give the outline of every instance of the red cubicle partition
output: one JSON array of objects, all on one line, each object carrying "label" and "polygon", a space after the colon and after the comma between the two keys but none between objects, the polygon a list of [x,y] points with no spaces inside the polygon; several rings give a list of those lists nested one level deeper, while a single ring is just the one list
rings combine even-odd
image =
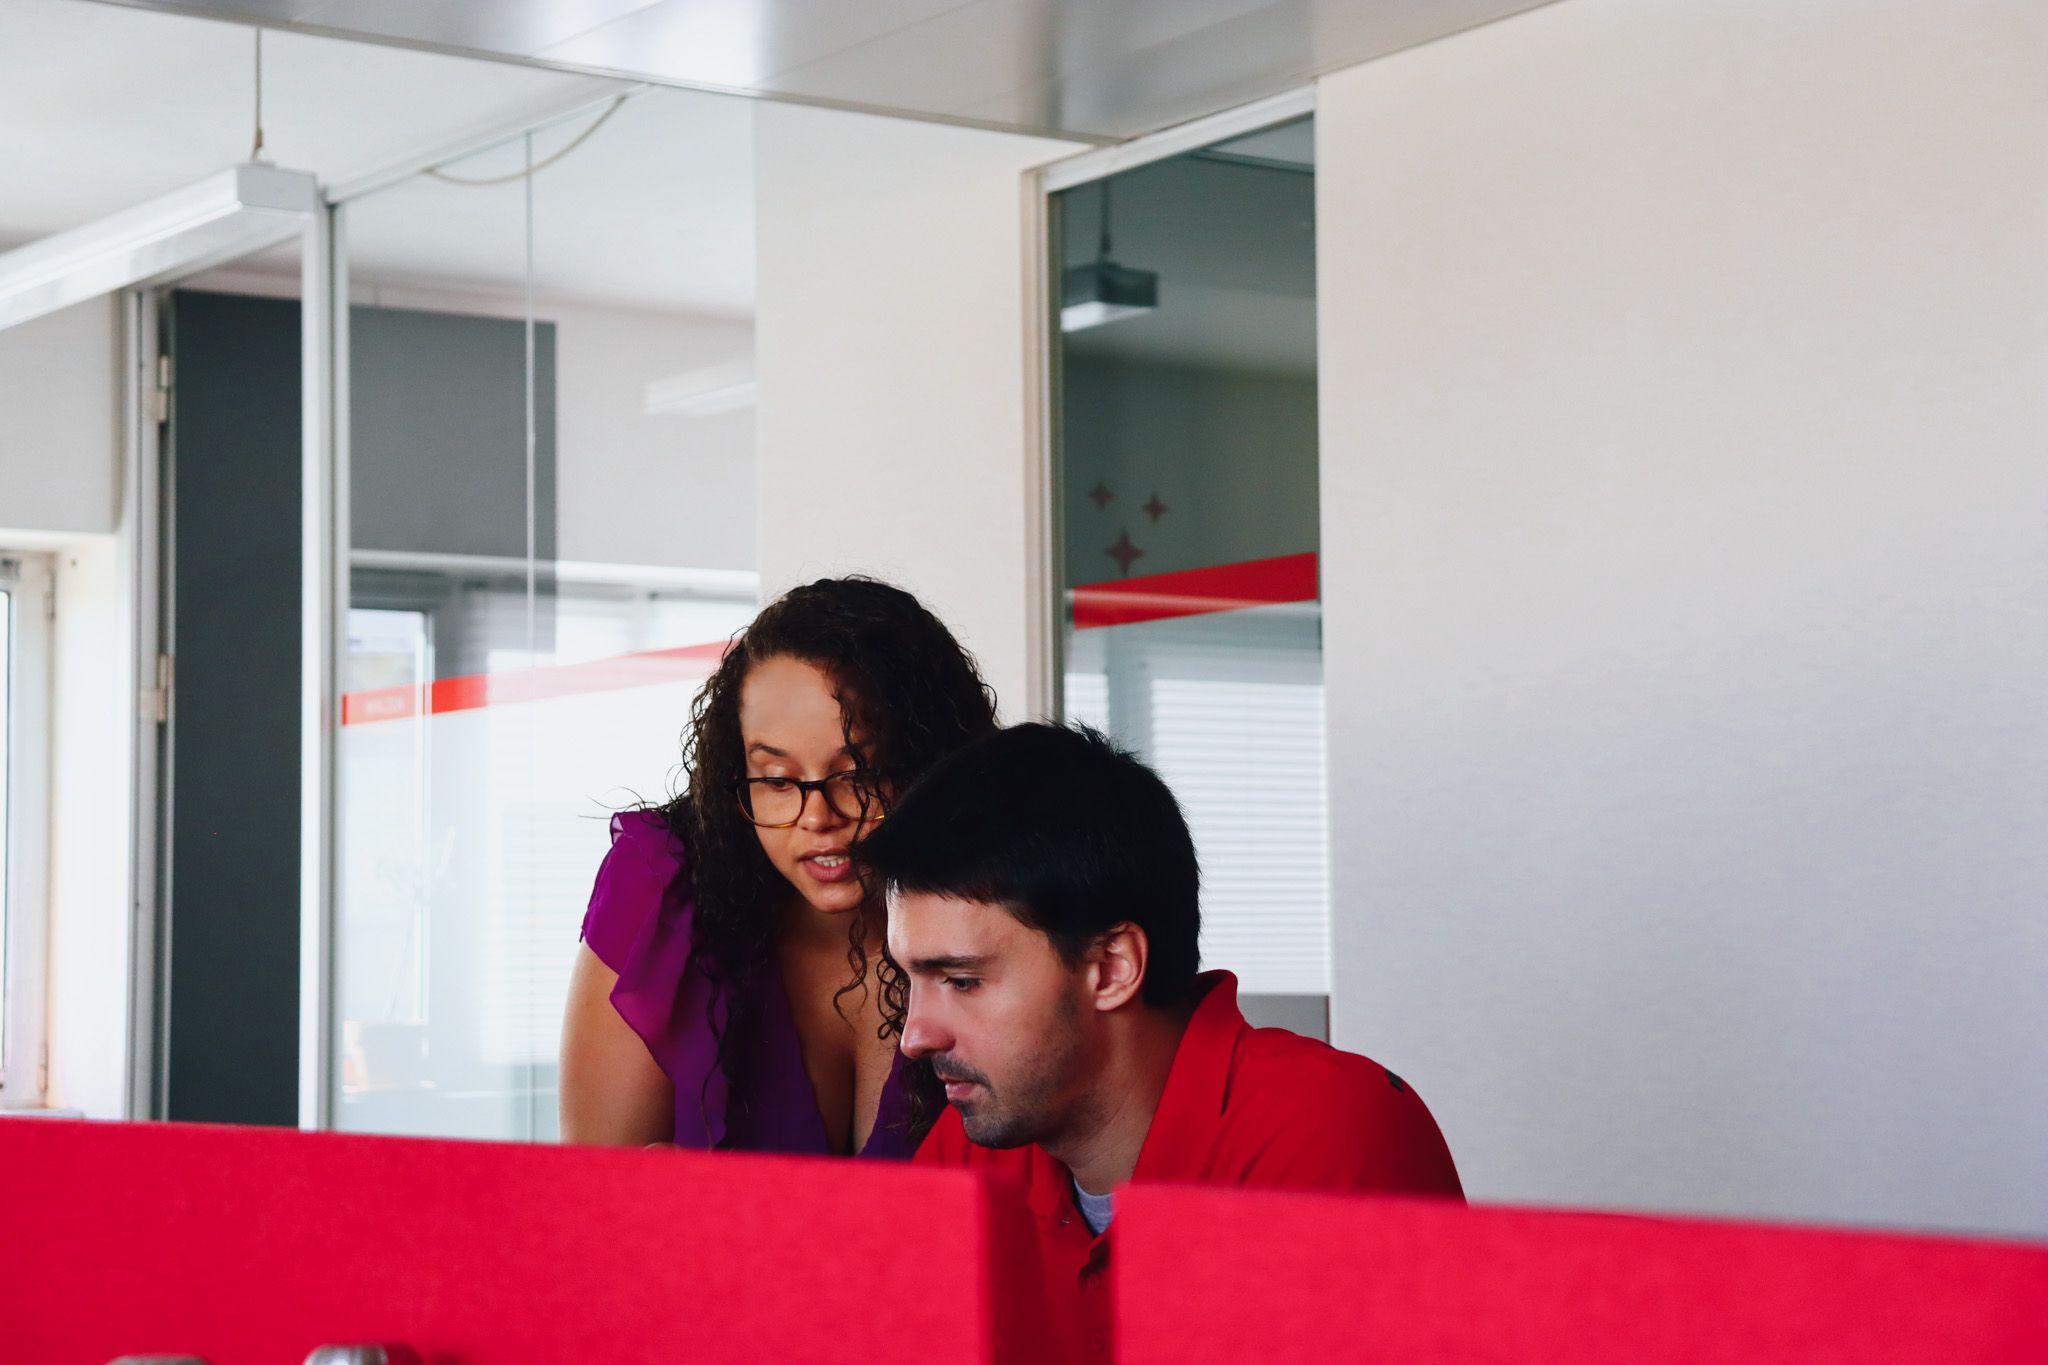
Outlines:
[{"label": "red cubicle partition", "polygon": [[[14,1365],[99,1365],[125,1353],[189,1353],[216,1365],[296,1365],[317,1344],[402,1340],[431,1365],[536,1362],[884,1361],[935,1355],[957,1361],[991,1360],[998,1337],[1016,1347],[1026,1324],[995,1325],[986,1188],[969,1174],[846,1161],[411,1140],[179,1125],[112,1125],[0,1119],[0,1362]],[[900,1253],[904,1238],[917,1240],[914,1262]]]},{"label": "red cubicle partition", "polygon": [[[558,1362],[1036,1361],[1045,1358],[1022,1207],[1013,1194],[970,1175],[879,1163],[394,1139],[176,1125],[110,1125],[0,1119],[0,1364],[101,1365],[121,1354],[187,1353],[217,1365],[295,1365],[317,1344],[402,1340],[432,1365]],[[1141,1185],[1119,1197],[1113,1256],[1119,1365],[1222,1361],[2048,1361],[2048,1249],[1990,1243],[1345,1197]]]},{"label": "red cubicle partition", "polygon": [[1119,1365],[1173,1365],[1252,1360],[1447,1362],[1802,1362],[2048,1362],[2048,1249],[1994,1243],[1581,1213],[1460,1207],[1420,1201],[1139,1186],[1121,1196],[1116,1219]]}]

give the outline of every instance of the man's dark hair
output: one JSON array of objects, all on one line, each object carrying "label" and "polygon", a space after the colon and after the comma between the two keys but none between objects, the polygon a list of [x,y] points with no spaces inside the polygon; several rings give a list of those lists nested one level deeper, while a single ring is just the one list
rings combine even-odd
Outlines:
[{"label": "man's dark hair", "polygon": [[868,874],[889,891],[938,894],[1002,907],[1026,925],[1043,932],[1070,967],[1103,933],[1128,921],[1144,929],[1150,949],[1141,998],[1155,1006],[1188,1002],[1198,968],[1199,872],[1191,835],[1176,799],[1156,773],[1096,730],[1031,722],[975,740],[930,768],[857,848]]}]

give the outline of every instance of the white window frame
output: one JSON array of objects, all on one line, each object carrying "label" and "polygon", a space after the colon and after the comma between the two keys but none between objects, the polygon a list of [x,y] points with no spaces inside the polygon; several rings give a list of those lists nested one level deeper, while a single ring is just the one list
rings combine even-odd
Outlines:
[{"label": "white window frame", "polygon": [[5,931],[5,1030],[0,1042],[0,1110],[38,1109],[45,1104],[47,1083],[48,876],[50,772],[51,627],[55,601],[53,569],[48,556],[0,550],[0,584],[13,598],[9,619],[7,711],[0,721],[8,727],[5,770],[0,777],[7,785],[5,826],[0,835],[6,842]]}]

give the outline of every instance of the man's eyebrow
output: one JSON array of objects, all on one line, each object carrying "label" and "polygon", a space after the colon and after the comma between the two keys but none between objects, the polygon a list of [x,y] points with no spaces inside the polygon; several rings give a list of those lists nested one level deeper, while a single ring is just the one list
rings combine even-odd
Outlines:
[{"label": "man's eyebrow", "polygon": [[757,741],[749,745],[747,752],[752,753],[758,751],[776,757],[787,758],[788,754],[780,749],[762,742]]},{"label": "man's eyebrow", "polygon": [[909,964],[910,971],[922,974],[970,970],[983,966],[989,959],[984,955],[950,954],[913,958]]}]

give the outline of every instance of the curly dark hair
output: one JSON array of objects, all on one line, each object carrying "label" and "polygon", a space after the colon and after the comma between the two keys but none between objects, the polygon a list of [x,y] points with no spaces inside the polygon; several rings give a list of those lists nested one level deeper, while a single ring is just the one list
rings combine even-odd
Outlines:
[{"label": "curly dark hair", "polygon": [[[722,661],[695,698],[684,742],[686,789],[660,811],[689,854],[679,876],[695,903],[690,964],[712,985],[708,1016],[731,1103],[743,1104],[745,1061],[741,1042],[752,1025],[757,980],[774,955],[776,902],[791,889],[767,857],[738,803],[735,786],[746,770],[739,718],[741,691],[752,666],[770,658],[789,657],[815,665],[833,680],[849,745],[859,770],[902,791],[946,755],[996,728],[994,691],[981,679],[976,662],[942,623],[909,592],[868,577],[823,578],[792,589],[765,607],[732,641]],[[880,901],[871,887],[868,906],[849,917],[848,982],[835,993],[835,1002],[867,987],[870,937],[878,938]],[[903,984],[877,973],[885,1020],[901,1019],[887,1004]],[[913,1137],[928,1125],[929,1110],[912,1096]],[[895,1029],[885,1021],[880,1036],[891,1037]]]}]

